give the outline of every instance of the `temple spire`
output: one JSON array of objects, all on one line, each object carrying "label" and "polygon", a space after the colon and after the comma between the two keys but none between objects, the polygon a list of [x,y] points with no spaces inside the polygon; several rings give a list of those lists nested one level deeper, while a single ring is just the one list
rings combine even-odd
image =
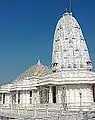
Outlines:
[{"label": "temple spire", "polygon": [[[68,11],[64,14],[63,15],[58,22],[56,26],[54,37],[53,47],[52,58],[52,68],[54,72],[57,70],[68,70],[69,69],[73,70],[77,69],[86,70],[91,70],[92,68],[92,62],[91,62],[87,46],[85,40],[85,39],[80,26],[76,19],[74,18],[71,12],[71,11],[72,10]],[[70,7],[71,5],[71,0],[70,2]],[[70,8],[71,10],[71,7]]]}]

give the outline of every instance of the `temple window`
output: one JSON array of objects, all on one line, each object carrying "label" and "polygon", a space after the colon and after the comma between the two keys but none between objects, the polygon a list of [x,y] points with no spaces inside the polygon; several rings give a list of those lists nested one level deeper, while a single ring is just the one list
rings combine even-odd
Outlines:
[{"label": "temple window", "polygon": [[90,61],[85,62],[88,64],[86,65],[91,65],[93,63]]},{"label": "temple window", "polygon": [[80,37],[82,41],[83,40],[84,42],[84,39],[81,35]]},{"label": "temple window", "polygon": [[68,38],[65,38],[66,41]]},{"label": "temple window", "polygon": [[78,28],[78,26],[75,26],[75,28]]},{"label": "temple window", "polygon": [[66,48],[65,50],[64,48],[64,52],[67,52]]},{"label": "temple window", "polygon": [[77,52],[80,50],[78,49],[74,50]]},{"label": "temple window", "polygon": [[69,43],[73,43],[73,41],[71,40],[69,40]]},{"label": "temple window", "polygon": [[83,68],[83,64],[80,64],[80,68]]},{"label": "temple window", "polygon": [[59,40],[61,39],[57,39],[57,40],[54,41],[56,42],[61,41]]},{"label": "temple window", "polygon": [[18,104],[20,104],[20,91],[18,91]]},{"label": "temple window", "polygon": [[72,65],[68,64],[68,68],[71,68],[71,66]]},{"label": "temple window", "polygon": [[5,104],[5,93],[3,93],[3,104]]},{"label": "temple window", "polygon": [[84,38],[81,38],[81,40],[84,40]]},{"label": "temple window", "polygon": [[52,87],[53,99],[53,103],[56,103],[56,86],[54,86]]},{"label": "temple window", "polygon": [[53,73],[57,72],[55,71],[57,70],[52,70]]},{"label": "temple window", "polygon": [[40,103],[43,103],[43,94],[42,96],[43,92],[41,89],[40,94]]},{"label": "temple window", "polygon": [[63,29],[61,25],[58,27],[61,29]]},{"label": "temple window", "polygon": [[43,104],[44,104],[49,102],[49,88],[47,87],[42,87],[39,93],[40,93],[40,103]]},{"label": "temple window", "polygon": [[95,85],[93,83],[92,87],[93,95],[93,102],[95,102]]},{"label": "temple window", "polygon": [[30,91],[30,104],[32,104],[32,91]]},{"label": "temple window", "polygon": [[53,63],[53,67],[57,66],[59,64],[57,63]]},{"label": "temple window", "polygon": [[76,23],[75,28],[81,29],[80,28]]},{"label": "temple window", "polygon": [[67,59],[67,57],[64,57],[64,59]]},{"label": "temple window", "polygon": [[64,65],[62,65],[61,68],[62,70],[64,67]]},{"label": "temple window", "polygon": [[76,39],[74,37],[71,39]]},{"label": "temple window", "polygon": [[73,68],[77,68],[76,64],[73,64]]},{"label": "temple window", "polygon": [[59,27],[57,30],[59,31]]},{"label": "temple window", "polygon": [[2,93],[0,93],[0,104],[2,100]]},{"label": "temple window", "polygon": [[44,91],[44,103],[48,103],[49,101],[49,92],[46,88]]}]

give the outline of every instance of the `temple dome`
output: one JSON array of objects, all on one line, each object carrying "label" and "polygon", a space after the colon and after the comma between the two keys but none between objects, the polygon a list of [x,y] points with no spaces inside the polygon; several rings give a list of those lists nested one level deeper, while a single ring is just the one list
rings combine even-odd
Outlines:
[{"label": "temple dome", "polygon": [[52,73],[51,69],[50,69],[45,65],[43,65],[40,61],[39,59],[38,62],[36,65],[34,65],[27,70],[16,79],[22,80],[27,77],[33,77],[31,76],[41,77],[46,75]]}]

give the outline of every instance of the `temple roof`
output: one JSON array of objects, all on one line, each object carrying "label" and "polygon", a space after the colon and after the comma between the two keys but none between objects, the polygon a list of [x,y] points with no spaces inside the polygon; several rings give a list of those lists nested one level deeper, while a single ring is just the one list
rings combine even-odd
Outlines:
[{"label": "temple roof", "polygon": [[22,74],[15,80],[19,80],[17,79],[22,80],[27,77],[31,77],[34,76],[39,77],[44,76],[48,74],[52,73],[51,69],[50,69],[45,65],[43,65],[40,61],[39,59],[37,63],[38,64],[36,64],[32,66]]},{"label": "temple roof", "polygon": [[84,83],[89,84],[95,84],[95,72],[91,71],[84,70],[86,71],[82,70],[66,70],[68,71],[64,70],[62,71],[56,72],[52,74],[48,75],[37,81],[37,86],[44,85],[46,85],[51,84],[49,85],[53,84],[54,85],[55,84],[57,85],[60,84],[58,85],[62,84],[60,85],[65,84],[86,84]]}]

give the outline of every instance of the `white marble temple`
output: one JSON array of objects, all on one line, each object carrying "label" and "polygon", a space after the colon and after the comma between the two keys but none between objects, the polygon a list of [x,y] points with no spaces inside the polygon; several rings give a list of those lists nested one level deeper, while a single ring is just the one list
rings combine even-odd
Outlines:
[{"label": "white marble temple", "polygon": [[92,62],[90,58],[88,50],[85,39],[82,32],[81,28],[79,24],[75,18],[70,12],[67,12],[59,19],[55,29],[53,45],[52,58],[52,67],[50,68],[44,65],[43,65],[39,60],[37,64],[31,67],[21,75],[15,80],[9,84],[7,84],[0,86],[0,111],[9,113],[22,114],[32,114],[37,115],[37,111],[42,110],[44,113],[47,109],[51,110],[60,109],[76,111],[81,110],[79,109],[85,110],[89,110],[94,109],[95,95],[95,72],[93,71]]}]

